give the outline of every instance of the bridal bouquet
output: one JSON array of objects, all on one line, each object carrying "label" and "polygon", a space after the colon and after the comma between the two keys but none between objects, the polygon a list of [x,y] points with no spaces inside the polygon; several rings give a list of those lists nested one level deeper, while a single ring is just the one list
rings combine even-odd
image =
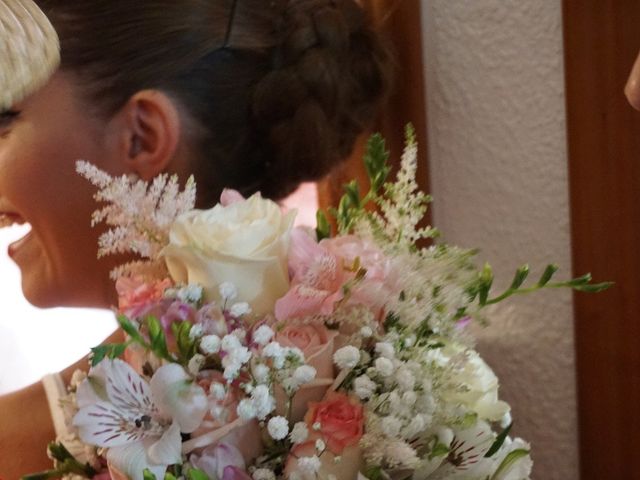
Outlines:
[{"label": "bridal bouquet", "polygon": [[88,163],[79,162],[78,171],[100,189],[95,198],[106,205],[94,215],[94,223],[105,222],[112,228],[101,237],[99,255],[134,253],[143,260],[113,271],[119,297],[118,320],[126,335],[126,343],[94,347],[89,374],[77,372],[62,403],[71,433],[49,446],[56,470],[29,478],[175,479],[204,480],[364,480],[443,479],[520,480],[529,478],[532,465],[528,443],[510,437],[509,405],[498,398],[498,379],[474,349],[468,324],[485,321],[482,309],[513,295],[550,287],[568,287],[594,292],[607,286],[591,284],[589,275],[566,282],[551,282],[557,267],[549,266],[538,281],[524,288],[528,267],[518,269],[510,287],[499,295],[491,295],[493,275],[488,265],[479,270],[474,265],[474,252],[430,241],[438,232],[420,225],[430,199],[418,189],[415,181],[417,145],[409,126],[406,147],[395,182],[389,182],[388,154],[380,135],[370,139],[365,161],[371,187],[363,197],[356,182],[350,183],[337,209],[331,210],[337,234],[324,214],[318,214],[318,229],[293,228],[295,212],[283,213],[278,205],[257,195],[245,199],[235,191],[224,191],[220,204],[207,211],[194,210],[195,186],[191,180],[181,192],[176,178],[159,177],[150,184],[129,177],[113,178]]}]

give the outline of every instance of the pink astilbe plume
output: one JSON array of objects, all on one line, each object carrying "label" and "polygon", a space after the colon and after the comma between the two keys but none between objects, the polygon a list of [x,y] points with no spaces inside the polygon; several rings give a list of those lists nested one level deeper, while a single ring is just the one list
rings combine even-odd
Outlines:
[{"label": "pink astilbe plume", "polygon": [[150,183],[131,176],[113,177],[86,161],[77,161],[76,171],[100,189],[94,196],[97,202],[107,203],[104,207],[95,211],[92,217],[92,226],[104,222],[111,228],[101,235],[99,242],[98,257],[114,254],[136,254],[141,260],[116,268],[111,274],[114,279],[135,274],[148,275],[162,270],[163,266],[158,260],[160,251],[168,244],[170,227],[178,216],[194,208],[196,195],[196,189],[193,177],[189,178],[182,192],[180,189],[177,176],[159,175]]}]

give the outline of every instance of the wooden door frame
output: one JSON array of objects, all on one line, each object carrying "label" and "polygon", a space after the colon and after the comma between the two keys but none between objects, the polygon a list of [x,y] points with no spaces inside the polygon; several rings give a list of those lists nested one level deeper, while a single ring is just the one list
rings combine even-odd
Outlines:
[{"label": "wooden door frame", "polygon": [[581,480],[620,479],[640,479],[640,463],[633,460],[640,448],[640,115],[629,107],[623,95],[624,84],[640,45],[640,2],[636,0],[563,0],[572,240],[573,262],[575,274],[592,271],[596,280],[612,280],[617,283],[610,291],[596,295],[575,294],[575,317],[581,469]]}]

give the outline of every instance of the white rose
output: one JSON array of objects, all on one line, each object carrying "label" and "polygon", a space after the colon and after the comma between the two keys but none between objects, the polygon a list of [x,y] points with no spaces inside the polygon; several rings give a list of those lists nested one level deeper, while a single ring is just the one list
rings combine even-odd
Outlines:
[{"label": "white rose", "polygon": [[220,300],[220,286],[228,282],[237,288],[239,302],[249,302],[254,314],[261,315],[272,311],[276,300],[288,292],[289,284],[287,257],[290,232],[296,212],[283,215],[278,205],[256,194],[249,198],[226,206],[218,205],[208,211],[196,210],[185,213],[176,220],[170,231],[170,243],[162,252],[171,276],[175,282],[203,285],[206,301]]}]

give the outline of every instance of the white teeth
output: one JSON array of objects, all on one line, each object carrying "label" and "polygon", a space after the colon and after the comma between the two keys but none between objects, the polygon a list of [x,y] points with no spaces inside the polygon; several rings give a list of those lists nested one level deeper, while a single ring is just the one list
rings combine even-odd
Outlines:
[{"label": "white teeth", "polygon": [[0,213],[0,228],[4,228],[12,226],[16,224],[20,225],[24,223],[20,218],[14,215],[7,214],[3,213]]}]

